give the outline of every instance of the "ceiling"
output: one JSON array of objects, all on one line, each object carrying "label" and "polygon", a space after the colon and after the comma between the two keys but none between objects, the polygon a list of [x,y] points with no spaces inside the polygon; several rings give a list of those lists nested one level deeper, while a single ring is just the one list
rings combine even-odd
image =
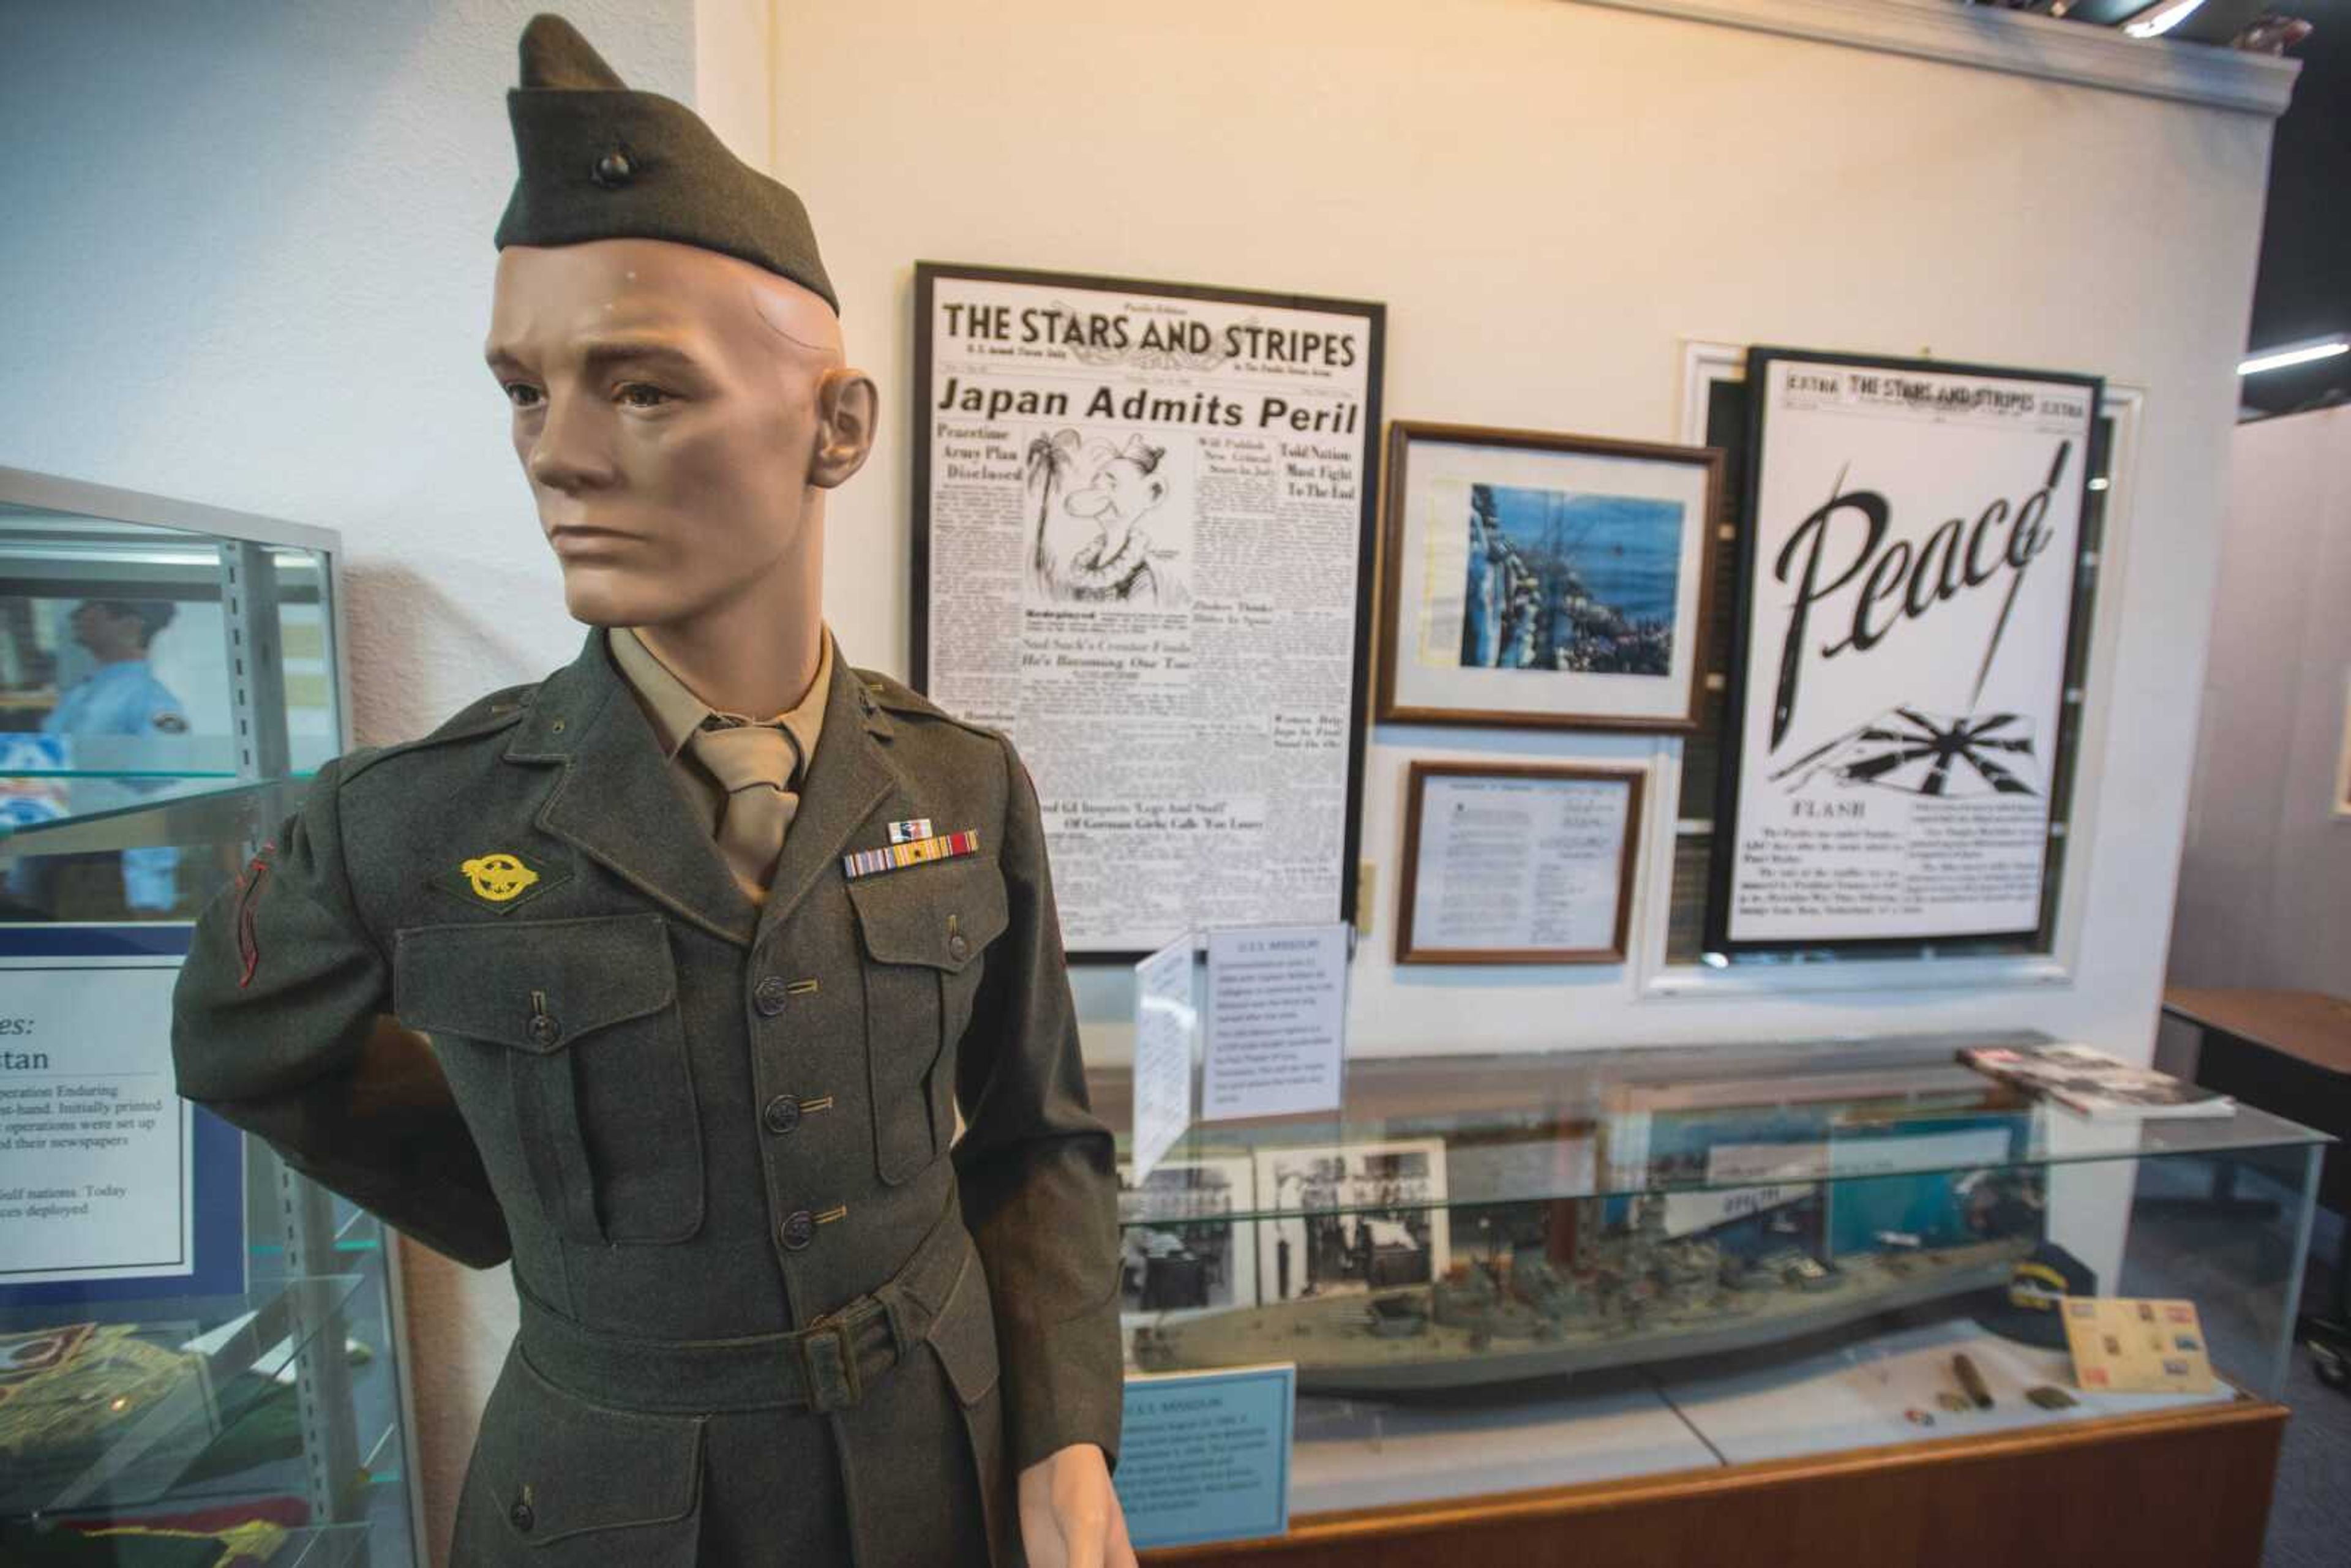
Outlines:
[{"label": "ceiling", "polygon": [[[2276,126],[2262,250],[2247,348],[2257,350],[2351,330],[2351,0],[2280,0],[2280,10],[2314,23],[2314,32],[2291,53],[2304,63],[2289,109]],[[2351,398],[2351,353],[2243,379],[2241,396],[2251,416],[2285,413]]]}]

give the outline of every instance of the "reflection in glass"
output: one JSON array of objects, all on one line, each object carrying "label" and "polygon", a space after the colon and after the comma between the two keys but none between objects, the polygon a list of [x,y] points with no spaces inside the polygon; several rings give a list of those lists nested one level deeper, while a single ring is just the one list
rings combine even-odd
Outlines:
[{"label": "reflection in glass", "polygon": [[108,923],[190,919],[243,862],[250,825],[251,810],[186,810],[189,802],[311,772],[338,748],[339,719],[326,563],[316,552],[38,507],[0,505],[0,922]]}]

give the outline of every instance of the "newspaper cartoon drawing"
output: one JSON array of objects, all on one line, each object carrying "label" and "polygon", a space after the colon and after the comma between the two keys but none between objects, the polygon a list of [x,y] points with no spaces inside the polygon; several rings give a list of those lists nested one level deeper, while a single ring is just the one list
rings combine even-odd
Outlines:
[{"label": "newspaper cartoon drawing", "polygon": [[1131,434],[1122,445],[1100,439],[1082,441],[1073,430],[1034,437],[1027,449],[1023,476],[1036,505],[1030,574],[1036,596],[1063,602],[1175,609],[1188,598],[1174,562],[1184,552],[1159,545],[1170,488],[1169,449]]}]

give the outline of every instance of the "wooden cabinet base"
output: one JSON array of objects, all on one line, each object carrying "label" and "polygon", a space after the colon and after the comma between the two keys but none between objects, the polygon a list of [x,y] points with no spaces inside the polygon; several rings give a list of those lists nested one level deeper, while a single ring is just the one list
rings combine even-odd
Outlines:
[{"label": "wooden cabinet base", "polygon": [[1144,1552],[1150,1568],[1267,1563],[1271,1568],[1465,1568],[1471,1564],[1587,1564],[1602,1568],[1985,1568],[1986,1564],[2142,1565],[2192,1563],[2201,1568],[2257,1568],[2286,1408],[2243,1399],[2229,1405],[1699,1472],[1301,1518],[1282,1539]]}]

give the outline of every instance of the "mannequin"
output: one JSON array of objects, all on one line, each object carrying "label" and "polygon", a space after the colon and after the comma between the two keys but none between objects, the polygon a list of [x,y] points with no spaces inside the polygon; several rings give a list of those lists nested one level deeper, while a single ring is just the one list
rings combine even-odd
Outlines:
[{"label": "mannequin", "polygon": [[[1120,1401],[1114,1187],[1107,1134],[1088,1109],[1034,795],[1008,744],[841,660],[820,617],[824,496],[862,466],[875,433],[876,387],[845,360],[837,312],[796,198],[729,159],[683,107],[626,89],[568,25],[541,16],[526,34],[515,117],[524,174],[502,232],[486,352],[572,614],[593,629],[579,661],[541,684],[486,698],[423,742],[330,763],[298,814],[200,923],[179,993],[174,1042],[183,1092],[274,1142],[292,1163],[425,1241],[478,1267],[512,1258],[524,1325],[486,1415],[452,1549],[454,1563],[1004,1563],[1130,1568],[1134,1560],[1109,1479]],[[746,788],[701,772],[706,730],[777,727],[789,774]],[[747,870],[728,818],[745,796],[782,797],[780,853]],[[877,871],[854,868],[902,840],[944,847]],[[702,720],[670,735],[680,702]]]}]

